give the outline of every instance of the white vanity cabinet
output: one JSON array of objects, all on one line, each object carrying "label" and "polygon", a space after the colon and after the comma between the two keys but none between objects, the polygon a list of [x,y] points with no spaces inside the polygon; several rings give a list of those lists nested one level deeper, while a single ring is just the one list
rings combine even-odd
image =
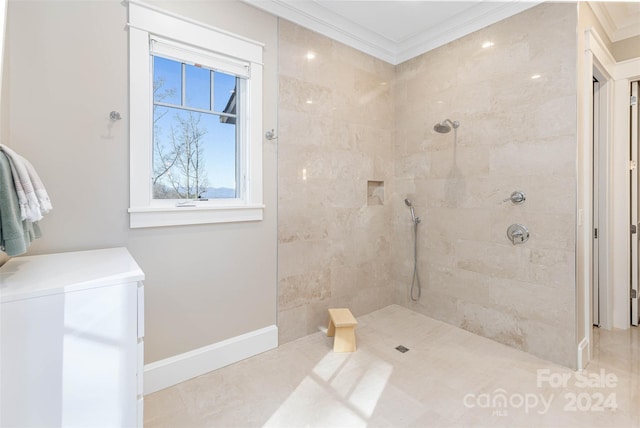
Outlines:
[{"label": "white vanity cabinet", "polygon": [[142,426],[142,397],[144,314],[143,282],[144,274],[125,248],[107,249],[13,258],[0,268],[0,313],[1,327],[0,350],[0,427],[127,427]]}]

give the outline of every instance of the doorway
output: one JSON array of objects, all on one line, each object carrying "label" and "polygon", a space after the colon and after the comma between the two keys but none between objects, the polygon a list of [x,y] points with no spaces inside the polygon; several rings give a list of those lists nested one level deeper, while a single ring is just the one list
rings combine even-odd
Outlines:
[{"label": "doorway", "polygon": [[620,326],[621,322],[609,322],[614,318],[619,318],[623,313],[617,314],[621,307],[613,303],[611,294],[617,294],[622,298],[620,291],[608,290],[612,285],[607,282],[607,198],[607,190],[609,186],[607,134],[607,100],[606,92],[607,78],[594,66],[592,86],[592,157],[592,216],[593,222],[591,280],[591,321],[593,326],[609,329],[615,326],[626,328],[640,324],[640,152],[640,112],[638,106],[638,99],[640,95],[640,81],[627,82],[627,92],[630,96],[628,115],[628,157],[629,161],[628,190],[628,232],[629,239],[628,288],[623,291],[628,301],[623,310],[626,318],[625,327]]},{"label": "doorway", "polygon": [[[588,29],[585,33],[585,69],[588,79],[582,80],[582,135],[589,144],[582,146],[579,152],[581,172],[577,189],[585,191],[579,195],[586,203],[578,205],[577,216],[578,241],[577,245],[578,261],[577,313],[579,321],[577,343],[577,367],[584,370],[593,354],[594,325],[606,330],[613,329],[629,329],[631,324],[630,280],[631,276],[630,210],[630,114],[629,99],[631,82],[640,80],[640,58],[617,63],[594,29]],[[598,83],[594,86],[594,76]]]}]

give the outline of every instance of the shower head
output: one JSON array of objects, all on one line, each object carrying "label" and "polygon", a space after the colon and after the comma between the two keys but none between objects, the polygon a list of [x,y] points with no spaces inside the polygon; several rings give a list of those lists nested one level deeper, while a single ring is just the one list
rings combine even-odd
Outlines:
[{"label": "shower head", "polygon": [[452,127],[454,128],[452,129],[457,129],[460,125],[461,124],[457,121],[452,121],[449,119],[445,119],[445,120],[441,122],[436,124],[433,128],[436,132],[441,133],[447,133],[451,131]]},{"label": "shower head", "polygon": [[404,201],[406,205],[410,208],[410,212],[413,224],[417,226],[418,222],[419,224],[421,220],[420,218],[415,216],[414,208],[410,199],[406,198]]},{"label": "shower head", "polygon": [[447,133],[451,131],[451,127],[449,125],[441,123],[436,123],[438,124],[434,125],[434,130],[439,133]]}]

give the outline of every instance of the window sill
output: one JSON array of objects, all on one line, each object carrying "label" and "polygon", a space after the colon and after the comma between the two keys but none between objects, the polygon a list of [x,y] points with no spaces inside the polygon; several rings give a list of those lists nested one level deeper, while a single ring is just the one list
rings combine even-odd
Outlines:
[{"label": "window sill", "polygon": [[263,218],[264,205],[242,205],[244,206],[204,207],[149,207],[129,208],[130,218],[130,228],[138,228],[172,226],[202,224],[257,221],[261,221]]}]

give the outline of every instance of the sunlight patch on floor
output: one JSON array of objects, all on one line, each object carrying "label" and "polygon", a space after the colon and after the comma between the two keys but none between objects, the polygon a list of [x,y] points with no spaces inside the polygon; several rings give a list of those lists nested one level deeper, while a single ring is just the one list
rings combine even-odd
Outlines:
[{"label": "sunlight patch on floor", "polygon": [[366,427],[387,385],[393,370],[392,366],[386,362],[372,356],[360,349],[357,353],[346,353],[340,354],[329,352],[300,383],[287,399],[273,414],[264,426],[269,427],[307,426],[311,420],[315,426],[335,426]]}]

